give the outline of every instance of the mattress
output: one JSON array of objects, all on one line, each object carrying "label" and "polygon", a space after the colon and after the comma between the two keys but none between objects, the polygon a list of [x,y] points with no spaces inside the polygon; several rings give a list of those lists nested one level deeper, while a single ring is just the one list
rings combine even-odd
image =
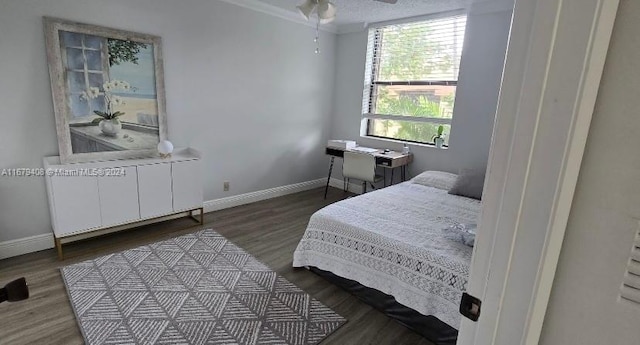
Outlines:
[{"label": "mattress", "polygon": [[446,190],[422,185],[410,181],[335,203],[324,208],[312,215],[308,226],[294,254],[293,267],[312,266],[358,282],[363,285],[393,296],[398,302],[426,315],[432,315],[457,329],[460,322],[459,305],[461,297],[467,286],[472,248],[452,239],[446,232],[447,227],[462,223],[475,223],[481,206],[478,200],[448,194]]}]

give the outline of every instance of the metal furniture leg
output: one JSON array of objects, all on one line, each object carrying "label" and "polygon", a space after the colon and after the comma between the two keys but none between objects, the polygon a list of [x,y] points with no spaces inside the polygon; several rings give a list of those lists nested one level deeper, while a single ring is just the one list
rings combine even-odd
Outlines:
[{"label": "metal furniture leg", "polygon": [[394,177],[394,170],[396,169],[392,168],[391,169],[391,176],[390,185],[393,185]]},{"label": "metal furniture leg", "polygon": [[386,187],[387,187],[387,178],[386,174],[387,170],[386,168],[383,168],[383,186]]},{"label": "metal furniture leg", "polygon": [[[195,221],[201,225],[204,225],[204,207],[194,209],[175,213],[164,216],[158,217],[158,219],[162,218],[166,219],[170,217],[176,218],[172,216],[174,216],[179,214],[182,215],[186,214],[187,216]],[[62,239],[54,236],[54,245],[56,249],[59,261],[65,260],[65,256],[63,250],[63,246]],[[73,236],[69,236],[64,238],[67,242],[65,243],[74,242],[67,240]],[[118,226],[115,227],[102,229],[102,230],[106,230],[118,228]],[[134,227],[134,226],[124,228],[120,227],[122,230],[126,229],[130,229]],[[102,235],[108,234],[120,230],[116,230],[111,232],[103,233]],[[135,222],[138,223],[145,223],[145,221]],[[135,225],[135,223],[132,223],[128,225]],[[198,213],[194,215],[194,212],[198,212]],[[147,225],[149,220],[147,220]],[[138,226],[143,224],[139,224]]]},{"label": "metal furniture leg", "polygon": [[[200,209],[196,209],[189,211],[189,216],[197,222],[202,225],[204,224],[204,208],[198,208]],[[199,211],[199,214],[195,216],[194,216],[193,212],[195,211]]]},{"label": "metal furniture leg", "polygon": [[54,237],[54,243],[57,250],[58,259],[60,260],[60,261],[64,259],[64,256],[62,246],[60,239]]},{"label": "metal furniture leg", "polygon": [[330,163],[330,167],[327,179],[324,196],[324,199],[326,199],[330,182],[335,157],[332,156],[331,159]]}]

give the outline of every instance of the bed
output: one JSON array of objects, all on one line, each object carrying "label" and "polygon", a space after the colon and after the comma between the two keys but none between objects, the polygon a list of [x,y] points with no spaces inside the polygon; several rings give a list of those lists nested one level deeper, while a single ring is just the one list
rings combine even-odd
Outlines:
[{"label": "bed", "polygon": [[293,267],[315,268],[363,285],[391,296],[399,303],[425,315],[433,316],[456,329],[460,322],[459,305],[462,294],[466,290],[472,248],[459,241],[453,240],[447,231],[451,226],[475,223],[480,209],[480,201],[465,197],[447,194],[455,179],[455,174],[426,172],[409,181],[329,205],[312,215],[308,226],[294,254]]}]

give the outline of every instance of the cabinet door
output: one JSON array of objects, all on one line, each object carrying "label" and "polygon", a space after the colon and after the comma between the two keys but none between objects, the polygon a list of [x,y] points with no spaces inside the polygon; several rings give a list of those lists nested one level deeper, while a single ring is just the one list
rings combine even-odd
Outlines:
[{"label": "cabinet door", "polygon": [[142,165],[137,167],[138,175],[138,188],[140,207],[140,214],[141,218],[149,218],[173,213],[172,200],[171,163],[159,163],[161,164]]},{"label": "cabinet door", "polygon": [[56,224],[56,234],[58,237],[81,231],[101,227],[100,203],[99,199],[98,182],[96,176],[51,176],[51,183],[53,194]]},{"label": "cabinet door", "polygon": [[98,177],[98,182],[100,201],[100,208],[103,228],[133,221],[140,219],[140,212],[138,198],[137,175],[137,171],[136,167],[126,167],[122,168],[125,175],[109,176],[102,176]]},{"label": "cabinet door", "polygon": [[202,207],[203,203],[202,169],[200,160],[192,160],[188,161],[176,162],[172,163],[173,193],[173,207],[174,211],[188,210]]}]

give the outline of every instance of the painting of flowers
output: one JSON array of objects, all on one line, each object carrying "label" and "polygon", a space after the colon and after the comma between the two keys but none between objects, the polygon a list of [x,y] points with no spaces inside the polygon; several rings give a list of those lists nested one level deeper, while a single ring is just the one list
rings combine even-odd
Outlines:
[{"label": "painting of flowers", "polygon": [[76,23],[45,17],[48,54],[61,156],[68,161],[79,161],[75,157],[87,158],[98,157],[95,153],[100,153],[99,157],[117,158],[152,151],[166,134],[164,114],[164,103],[163,86],[159,37]]}]

